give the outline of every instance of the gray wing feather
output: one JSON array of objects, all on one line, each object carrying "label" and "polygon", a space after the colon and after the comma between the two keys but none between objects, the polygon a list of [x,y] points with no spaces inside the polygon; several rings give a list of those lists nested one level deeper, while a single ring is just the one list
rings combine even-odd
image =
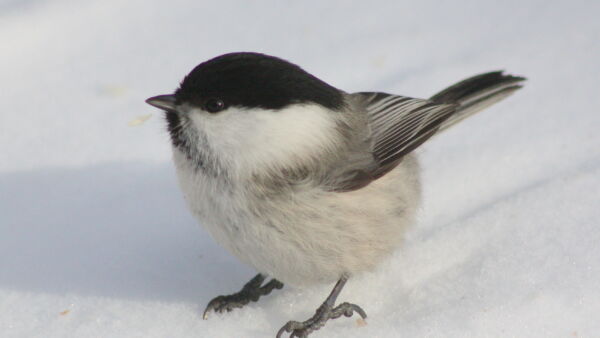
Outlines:
[{"label": "gray wing feather", "polygon": [[425,100],[381,93],[358,93],[352,95],[366,97],[366,103],[365,110],[367,114],[369,126],[371,130],[372,146],[372,151],[379,164],[383,166],[394,162],[414,149],[434,133],[441,123],[454,113],[456,105],[452,104],[440,104]]},{"label": "gray wing feather", "polygon": [[367,92],[351,94],[353,101],[366,114],[366,118],[368,131],[365,148],[350,154],[348,159],[332,173],[335,178],[330,190],[337,191],[349,191],[358,189],[367,185],[374,180],[380,177],[398,165],[402,157],[409,153],[434,134],[441,123],[447,119],[455,110],[456,104],[441,104],[430,101],[383,93]]},{"label": "gray wing feather", "polygon": [[349,94],[357,113],[366,113],[367,137],[358,130],[361,140],[352,142],[357,148],[350,150],[348,157],[329,172],[331,181],[331,191],[349,191],[362,188],[396,167],[404,156],[411,152],[436,133],[453,125],[465,118],[505,98],[522,87],[523,77],[508,75],[499,70],[474,76],[453,85],[426,100],[375,92],[365,92]]}]

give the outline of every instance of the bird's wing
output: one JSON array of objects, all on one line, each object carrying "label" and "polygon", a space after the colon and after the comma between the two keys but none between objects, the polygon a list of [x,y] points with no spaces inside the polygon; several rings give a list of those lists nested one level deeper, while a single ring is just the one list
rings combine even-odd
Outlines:
[{"label": "bird's wing", "polygon": [[341,192],[355,190],[363,187],[396,167],[404,156],[412,151],[436,133],[441,124],[449,118],[456,110],[456,104],[442,104],[427,100],[375,92],[363,92],[350,94],[357,107],[366,113],[368,130],[365,149],[361,149],[362,156],[349,155],[360,159],[347,159],[347,163],[341,164],[331,174],[333,179],[328,190]]},{"label": "bird's wing", "polygon": [[385,167],[396,162],[430,138],[437,130],[439,126],[455,112],[456,105],[435,103],[431,101],[381,93],[358,93],[354,95],[363,99],[368,118],[368,123],[371,130],[372,152],[380,167]]}]

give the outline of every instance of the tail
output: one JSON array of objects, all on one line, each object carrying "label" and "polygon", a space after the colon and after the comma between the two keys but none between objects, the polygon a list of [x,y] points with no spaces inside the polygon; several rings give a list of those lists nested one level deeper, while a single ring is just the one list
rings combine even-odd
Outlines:
[{"label": "tail", "polygon": [[458,104],[457,111],[440,126],[439,131],[442,131],[481,110],[507,97],[517,90],[523,87],[521,83],[527,78],[509,75],[504,75],[502,71],[495,71],[474,76],[457,83],[436,94],[429,99],[435,102],[447,104],[450,103]]}]

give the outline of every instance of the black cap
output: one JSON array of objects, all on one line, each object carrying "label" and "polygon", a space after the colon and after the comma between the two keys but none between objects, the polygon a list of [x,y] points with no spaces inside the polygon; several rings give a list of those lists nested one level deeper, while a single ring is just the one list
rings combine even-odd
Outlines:
[{"label": "black cap", "polygon": [[209,99],[218,99],[224,101],[227,106],[235,106],[252,108],[279,109],[295,103],[315,103],[330,109],[340,109],[344,104],[342,92],[308,73],[298,66],[282,59],[258,53],[243,52],[222,55],[202,63],[193,69],[185,78],[175,93],[175,97],[178,103],[185,102],[201,106]]}]

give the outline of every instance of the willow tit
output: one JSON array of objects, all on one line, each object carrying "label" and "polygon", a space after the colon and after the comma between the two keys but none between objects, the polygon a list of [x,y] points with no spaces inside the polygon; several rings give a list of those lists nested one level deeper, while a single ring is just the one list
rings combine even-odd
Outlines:
[{"label": "willow tit", "polygon": [[378,92],[347,93],[326,83],[295,65],[279,58],[257,53],[230,53],[201,63],[186,76],[174,94],[155,96],[145,102],[165,111],[179,183],[192,213],[219,243],[244,262],[254,267],[259,273],[237,293],[212,299],[203,313],[228,311],[254,301],[287,283],[298,286],[338,281],[334,289],[312,318],[302,322],[290,321],[279,330],[277,338],[288,332],[291,337],[304,337],[323,326],[327,320],[356,313],[366,319],[366,314],[359,306],[349,303],[335,304],[338,295],[349,277],[372,269],[399,246],[407,228],[415,222],[415,213],[420,204],[420,168],[413,150],[437,133],[513,93],[525,79],[497,71],[474,76],[451,86],[428,99],[419,99]]}]

